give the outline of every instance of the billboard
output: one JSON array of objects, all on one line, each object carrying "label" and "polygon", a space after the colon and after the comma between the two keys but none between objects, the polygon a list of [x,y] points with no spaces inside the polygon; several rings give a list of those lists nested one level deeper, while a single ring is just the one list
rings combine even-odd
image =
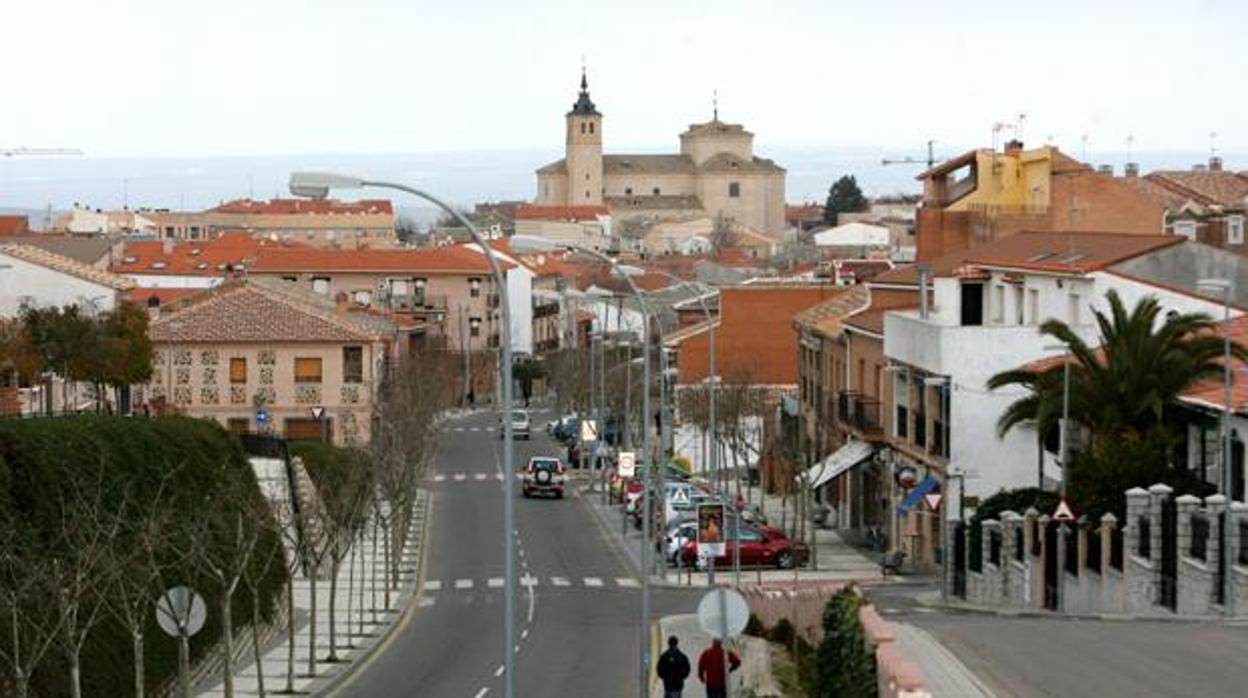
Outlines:
[{"label": "billboard", "polygon": [[697,515],[697,540],[698,556],[708,558],[718,557],[725,555],[725,510],[723,502],[705,503],[698,504]]}]

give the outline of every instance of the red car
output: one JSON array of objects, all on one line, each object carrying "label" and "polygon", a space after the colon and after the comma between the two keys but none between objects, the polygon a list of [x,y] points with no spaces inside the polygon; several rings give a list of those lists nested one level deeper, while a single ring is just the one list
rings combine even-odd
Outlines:
[{"label": "red car", "polygon": [[[789,539],[783,531],[769,526],[742,525],[740,529],[740,563],[742,567],[776,567],[782,569],[791,569],[795,566],[806,564],[809,553],[807,546],[802,542]],[[726,528],[725,554],[715,558],[714,563],[717,568],[732,566],[737,542],[733,539],[736,531],[731,527]],[[688,541],[682,551],[682,558],[685,564],[693,566],[699,564],[696,541]]]}]

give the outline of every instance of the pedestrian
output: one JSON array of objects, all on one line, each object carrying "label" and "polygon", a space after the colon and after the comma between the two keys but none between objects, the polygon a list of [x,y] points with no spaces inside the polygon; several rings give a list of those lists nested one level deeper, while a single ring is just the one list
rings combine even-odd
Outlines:
[{"label": "pedestrian", "polygon": [[719,638],[713,638],[712,646],[703,651],[699,659],[698,668],[698,676],[706,688],[706,698],[725,698],[729,673],[740,667],[740,659],[736,654],[724,648]]},{"label": "pedestrian", "polygon": [[668,648],[660,657],[657,664],[657,675],[662,680],[664,689],[664,698],[681,698],[685,681],[691,672],[691,667],[687,656],[678,649],[678,638],[672,635],[668,640]]}]

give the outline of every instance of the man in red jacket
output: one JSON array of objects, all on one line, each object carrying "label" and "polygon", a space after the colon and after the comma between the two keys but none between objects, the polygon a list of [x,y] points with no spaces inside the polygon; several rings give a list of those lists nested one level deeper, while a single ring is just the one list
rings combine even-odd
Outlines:
[{"label": "man in red jacket", "polygon": [[711,647],[707,648],[700,656],[698,663],[698,677],[705,685],[707,698],[724,698],[726,694],[727,681],[729,672],[734,671],[740,666],[740,659],[736,654],[724,648],[719,638],[714,638]]}]

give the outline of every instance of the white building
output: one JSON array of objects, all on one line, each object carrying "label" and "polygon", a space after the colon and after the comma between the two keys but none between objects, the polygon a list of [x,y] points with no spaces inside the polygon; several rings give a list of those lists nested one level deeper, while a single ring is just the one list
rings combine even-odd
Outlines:
[{"label": "white building", "polygon": [[109,312],[118,304],[126,291],[136,286],[129,279],[36,247],[17,244],[2,244],[0,248],[0,317],[11,317],[19,314],[24,307],[60,307],[75,304],[89,312]]},{"label": "white building", "polygon": [[[510,334],[512,351],[516,353],[532,354],[534,350],[533,333],[533,289],[534,271],[522,261],[503,250],[496,248],[495,252],[503,261],[513,265],[503,271],[507,284],[508,304],[510,313]],[[464,247],[483,255],[483,249],[475,243],[468,243]]]},{"label": "white building", "polygon": [[859,222],[851,222],[817,232],[813,236],[815,244],[821,248],[831,248],[839,250],[852,249],[857,249],[865,251],[886,251],[890,249],[890,232],[888,227]]}]

